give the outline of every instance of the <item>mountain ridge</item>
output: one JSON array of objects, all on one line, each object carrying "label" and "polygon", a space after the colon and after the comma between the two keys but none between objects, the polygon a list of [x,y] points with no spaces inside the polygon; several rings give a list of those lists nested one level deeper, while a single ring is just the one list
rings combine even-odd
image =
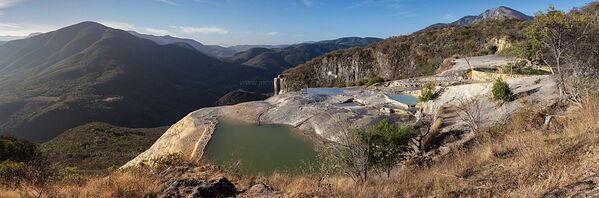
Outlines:
[{"label": "mountain ridge", "polygon": [[291,68],[308,61],[314,58],[336,50],[354,47],[363,47],[380,41],[383,39],[371,37],[345,37],[336,39],[313,42],[301,43],[288,46],[288,47],[272,49],[266,48],[252,48],[242,52],[240,52],[231,57],[222,59],[225,61],[264,69],[270,74],[277,75],[286,69]]},{"label": "mountain ridge", "polygon": [[125,31],[110,28],[94,22],[82,22],[65,28],[24,39],[12,41],[0,46],[0,134],[8,134],[36,141],[45,141],[70,128],[94,121],[125,127],[153,127],[169,125],[191,111],[203,107],[215,105],[217,100],[226,93],[240,88],[239,80],[265,79],[258,69],[224,62],[206,55],[185,44],[159,45],[149,40],[136,37]]},{"label": "mountain ridge", "polygon": [[197,50],[210,56],[217,57],[228,57],[233,55],[238,52],[236,50],[216,45],[205,45],[195,40],[191,39],[174,37],[169,35],[161,36],[152,35],[148,34],[144,34],[133,31],[129,31],[132,35],[153,41],[158,44],[162,45],[178,43],[185,43],[191,46]]},{"label": "mountain ridge", "polygon": [[504,6],[499,6],[499,7],[488,9],[482,13],[478,15],[473,15],[465,16],[453,22],[449,23],[437,23],[428,27],[436,27],[450,25],[460,25],[465,26],[472,25],[479,22],[487,20],[506,20],[510,19],[521,20],[532,20],[533,17],[522,13],[514,9]]}]

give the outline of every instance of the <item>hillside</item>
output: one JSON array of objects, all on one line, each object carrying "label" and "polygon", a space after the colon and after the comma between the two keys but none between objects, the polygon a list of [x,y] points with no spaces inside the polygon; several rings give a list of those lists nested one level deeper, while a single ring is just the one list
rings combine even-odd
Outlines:
[{"label": "hillside", "polygon": [[346,37],[344,38],[308,43],[297,44],[282,48],[277,48],[273,49],[269,48],[252,48],[236,54],[232,57],[226,58],[224,60],[229,62],[236,63],[263,69],[274,76],[289,68],[293,67],[306,62],[314,58],[336,50],[360,46],[366,46],[380,41],[383,39],[373,38]]},{"label": "hillside", "polygon": [[223,62],[205,55],[183,44],[160,45],[148,40],[136,37],[124,31],[110,28],[93,22],[84,22],[26,39],[12,41],[0,46],[0,134],[9,134],[35,141],[49,140],[66,130],[93,121],[104,122],[118,126],[131,127],[153,127],[169,125],[194,109],[214,105],[217,99],[229,91],[239,89],[239,80],[249,80],[260,79],[262,75],[259,70]]},{"label": "hillside", "polygon": [[197,50],[207,55],[214,57],[228,57],[233,55],[238,52],[237,50],[216,45],[205,45],[199,42],[192,39],[188,39],[173,37],[168,35],[164,36],[157,36],[145,34],[138,33],[133,31],[129,31],[129,33],[135,36],[153,41],[159,45],[163,45],[179,43],[184,43],[188,44]]},{"label": "hillside", "polygon": [[165,132],[168,127],[148,128],[144,128],[134,129],[122,127],[117,127],[104,123],[89,123],[66,131],[52,140],[41,144],[40,149],[44,155],[53,163],[65,167],[75,167],[85,170],[101,170],[106,169],[112,166],[120,166],[147,149]]},{"label": "hillside", "polygon": [[285,71],[291,87],[297,89],[307,86],[311,87],[330,86],[343,86],[356,84],[360,81],[380,78],[392,80],[434,74],[436,70],[440,68],[444,59],[456,55],[466,54],[471,56],[478,55],[494,54],[499,47],[497,41],[501,40],[507,43],[512,43],[523,38],[521,30],[529,22],[517,20],[486,20],[470,26],[451,25],[429,28],[404,36],[396,36],[366,47],[357,47],[349,49],[335,51],[314,59],[306,63]]}]

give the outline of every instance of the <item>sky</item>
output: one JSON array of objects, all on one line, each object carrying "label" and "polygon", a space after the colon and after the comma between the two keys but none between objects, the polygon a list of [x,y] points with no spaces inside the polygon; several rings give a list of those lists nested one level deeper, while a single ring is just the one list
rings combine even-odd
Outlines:
[{"label": "sky", "polygon": [[467,15],[477,15],[490,8],[501,6],[507,6],[529,15],[546,9],[552,4],[558,9],[567,11],[574,7],[583,6],[592,0],[0,0],[0,40],[11,40],[37,32],[47,32],[84,21],[95,21],[110,27],[156,35],[168,35],[185,38],[192,38],[202,43],[229,46],[234,45],[285,44],[332,39],[350,36],[387,38],[391,36],[405,35],[439,22],[451,22]]}]

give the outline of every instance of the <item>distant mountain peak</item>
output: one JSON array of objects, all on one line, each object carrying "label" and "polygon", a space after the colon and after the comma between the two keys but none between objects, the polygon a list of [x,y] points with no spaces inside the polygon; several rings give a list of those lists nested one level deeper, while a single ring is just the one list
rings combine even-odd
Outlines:
[{"label": "distant mountain peak", "polygon": [[529,16],[518,11],[514,9],[504,6],[500,6],[498,7],[489,9],[485,11],[479,15],[475,16],[465,16],[454,22],[448,24],[442,23],[437,23],[428,27],[435,27],[449,25],[459,25],[466,26],[474,24],[482,21],[489,20],[506,20],[510,19],[523,20],[530,20],[534,17]]},{"label": "distant mountain peak", "polygon": [[504,6],[500,6],[495,8],[489,9],[484,12],[480,15],[477,17],[482,20],[491,19],[499,20],[502,19],[512,19],[525,20],[529,20],[533,18],[518,11],[508,7]]}]

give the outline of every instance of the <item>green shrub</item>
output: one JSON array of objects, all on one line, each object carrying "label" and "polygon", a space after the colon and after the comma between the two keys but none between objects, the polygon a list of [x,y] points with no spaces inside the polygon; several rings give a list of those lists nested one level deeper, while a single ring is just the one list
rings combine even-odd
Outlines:
[{"label": "green shrub", "polygon": [[494,83],[492,89],[493,97],[495,100],[499,100],[505,102],[507,102],[511,100],[512,98],[512,93],[510,88],[508,84],[500,78],[498,78]]},{"label": "green shrub", "polygon": [[357,86],[363,86],[367,84],[368,82],[368,80],[366,79],[361,79],[355,82],[356,87]]},{"label": "green shrub", "polygon": [[382,78],[377,76],[375,77],[374,77],[370,79],[369,78],[368,86],[378,83],[386,81]]},{"label": "green shrub", "polygon": [[186,161],[183,154],[181,153],[170,153],[170,154],[157,157],[153,159],[152,160],[153,163],[155,167],[159,170],[163,170],[169,167],[178,166],[179,166],[183,165]]},{"label": "green shrub", "polygon": [[0,136],[0,161],[11,160],[17,162],[28,162],[40,156],[40,153],[38,149],[37,145],[24,140],[20,140],[13,137],[4,136]]},{"label": "green shrub", "polygon": [[411,125],[404,125],[399,128],[392,122],[386,119],[379,122],[367,135],[370,135],[370,141],[364,141],[367,139],[362,138],[365,143],[369,144],[369,150],[370,154],[369,161],[369,166],[375,169],[380,169],[387,173],[388,178],[392,169],[401,161],[405,159],[405,154],[410,152],[412,148],[410,143],[415,130],[415,127]]},{"label": "green shrub", "polygon": [[421,95],[419,96],[419,100],[423,102],[424,102],[435,99],[434,98],[434,89],[432,85],[433,84],[427,83],[421,89]]},{"label": "green shrub", "polygon": [[483,49],[481,50],[480,55],[492,55],[496,53],[498,49],[497,46],[493,45],[489,45],[487,46]]},{"label": "green shrub", "polygon": [[17,162],[10,160],[6,160],[0,163],[0,181],[2,184],[11,185],[15,184],[15,182],[19,182],[19,178],[22,178],[27,172],[27,167],[25,163],[21,162]]}]

